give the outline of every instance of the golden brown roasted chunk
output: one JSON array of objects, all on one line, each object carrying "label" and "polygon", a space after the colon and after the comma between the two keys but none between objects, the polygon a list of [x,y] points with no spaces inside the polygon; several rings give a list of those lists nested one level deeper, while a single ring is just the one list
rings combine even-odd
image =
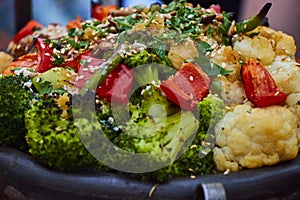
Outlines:
[{"label": "golden brown roasted chunk", "polygon": [[298,153],[298,140],[297,117],[287,108],[280,106],[272,106],[264,108],[253,108],[247,105],[240,105],[235,107],[232,112],[228,112],[222,120],[216,125],[215,129],[217,137],[217,146],[214,150],[214,158],[218,171],[224,171],[228,169],[231,171],[237,171],[243,168],[255,168],[267,165],[273,165],[279,162],[294,159]]}]

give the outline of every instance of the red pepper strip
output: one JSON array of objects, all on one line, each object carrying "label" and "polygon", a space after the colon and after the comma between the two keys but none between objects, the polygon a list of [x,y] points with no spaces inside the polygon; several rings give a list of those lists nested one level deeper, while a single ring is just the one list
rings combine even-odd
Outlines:
[{"label": "red pepper strip", "polygon": [[169,100],[179,106],[183,109],[188,110],[193,110],[198,102],[200,101],[209,94],[209,90],[210,80],[208,76],[202,69],[202,68],[195,64],[191,63],[185,63],[176,74],[165,81],[162,82],[160,86],[163,91],[167,96]]},{"label": "red pepper strip", "polygon": [[22,68],[26,68],[30,69],[35,70],[38,65],[39,61],[38,62],[39,58],[38,54],[34,54],[30,53],[31,54],[26,54],[18,58],[14,61],[6,68],[5,69],[2,74],[3,76],[11,74],[14,75],[14,73],[13,69]]},{"label": "red pepper strip", "polygon": [[14,37],[13,40],[14,43],[18,43],[21,39],[27,36],[32,34],[36,28],[43,28],[43,26],[41,24],[34,20],[30,20]]},{"label": "red pepper strip", "polygon": [[257,61],[253,59],[247,59],[244,66],[242,68],[242,76],[244,84],[245,93],[248,99],[257,107],[265,107],[273,105],[278,105],[284,103],[287,97],[285,93],[279,90],[276,85],[275,81],[265,67]]},{"label": "red pepper strip", "polygon": [[94,65],[95,66],[98,66],[104,62],[104,60],[95,58],[88,56],[84,55],[80,55],[79,63],[80,67],[79,67],[77,80],[75,84],[76,87],[80,89],[84,86],[86,81],[90,79],[93,74],[94,74],[95,70],[93,70]]},{"label": "red pepper strip", "polygon": [[[114,103],[120,104],[128,102],[128,99],[133,82],[134,74],[132,70],[123,64],[119,64],[105,80],[96,90],[96,94],[101,98],[104,98]],[[93,58],[89,56],[83,55],[81,57],[81,64],[80,68],[78,72],[78,77],[75,85],[80,89],[84,86],[85,82],[91,78],[95,71],[94,67],[99,65],[104,61],[101,59]]]},{"label": "red pepper strip", "polygon": [[92,17],[101,21],[105,19],[110,13],[112,11],[117,10],[117,6],[115,5],[109,5],[105,6],[99,5],[93,5],[92,8]]},{"label": "red pepper strip", "polygon": [[105,80],[99,87],[96,92],[99,96],[101,98],[105,98],[110,101],[114,103],[119,104],[128,103],[129,98],[129,94],[133,83],[134,72],[129,68],[123,64],[119,64],[112,73],[108,75],[108,76]]},{"label": "red pepper strip", "polygon": [[74,20],[69,21],[66,26],[67,30],[71,29],[72,28],[79,28],[80,30],[81,26],[82,18],[80,16],[76,16],[78,17]]},{"label": "red pepper strip", "polygon": [[49,47],[48,43],[45,43],[43,38],[37,38],[35,42],[35,44],[38,48],[39,53],[40,57],[40,61],[38,66],[37,68],[37,72],[42,73],[49,70],[49,69],[53,68],[53,57],[52,59],[53,52],[51,48]]},{"label": "red pepper strip", "polygon": [[75,73],[76,71],[77,73],[80,68],[81,64],[80,63],[81,58],[82,60],[82,56],[89,56],[91,53],[91,51],[86,51],[84,52],[79,55],[75,57],[71,60],[68,61],[63,64],[63,67],[69,67],[73,69],[74,69]]}]

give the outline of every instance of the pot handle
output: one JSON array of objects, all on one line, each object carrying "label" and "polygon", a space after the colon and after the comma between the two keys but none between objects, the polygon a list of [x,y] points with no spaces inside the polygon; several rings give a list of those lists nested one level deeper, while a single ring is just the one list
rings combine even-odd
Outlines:
[{"label": "pot handle", "polygon": [[223,183],[201,183],[201,185],[199,185],[196,188],[194,195],[194,199],[197,200],[203,199],[206,200],[226,200],[226,193],[225,189],[222,184]]}]

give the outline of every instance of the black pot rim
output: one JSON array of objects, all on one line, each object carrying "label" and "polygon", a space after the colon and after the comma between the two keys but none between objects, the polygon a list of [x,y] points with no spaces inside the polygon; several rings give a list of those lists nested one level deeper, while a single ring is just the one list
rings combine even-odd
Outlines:
[{"label": "black pot rim", "polygon": [[0,146],[0,200],[1,198],[1,192],[7,196],[11,188],[19,192],[22,197],[29,199],[70,199],[74,200],[89,199],[204,199],[208,197],[204,195],[202,185],[213,183],[219,183],[224,188],[226,195],[226,199],[260,199],[279,198],[300,199],[300,156],[291,161],[281,163],[275,166],[265,167],[237,172],[227,174],[227,175],[222,174],[199,176],[194,179],[188,178],[175,178],[165,183],[159,184],[135,180],[121,175],[104,173],[65,173],[50,170],[36,163],[30,155],[12,148],[4,146]]}]

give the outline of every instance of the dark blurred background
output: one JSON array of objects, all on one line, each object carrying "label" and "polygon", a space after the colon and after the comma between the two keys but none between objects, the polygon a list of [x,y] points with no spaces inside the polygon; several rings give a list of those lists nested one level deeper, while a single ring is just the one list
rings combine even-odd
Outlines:
[{"label": "dark blurred background", "polygon": [[[84,19],[90,18],[91,2],[90,0],[12,0],[0,0],[0,49],[5,49],[15,33],[31,18],[36,20],[44,25],[54,22],[56,23],[65,24],[69,21],[74,19],[79,15]],[[278,0],[187,0],[194,4],[199,4],[204,7],[208,7],[212,4],[220,4],[223,10],[230,12],[234,12],[237,20],[245,19],[256,14],[263,5],[267,2],[272,2],[273,4],[268,16],[271,27],[277,30],[280,30],[291,35],[295,38],[298,48],[297,57],[300,57],[300,23],[297,22],[300,18],[300,0],[290,0],[286,1]],[[102,4],[116,4],[123,7],[141,4],[148,6],[155,2],[168,3],[172,0],[102,0]]]}]

